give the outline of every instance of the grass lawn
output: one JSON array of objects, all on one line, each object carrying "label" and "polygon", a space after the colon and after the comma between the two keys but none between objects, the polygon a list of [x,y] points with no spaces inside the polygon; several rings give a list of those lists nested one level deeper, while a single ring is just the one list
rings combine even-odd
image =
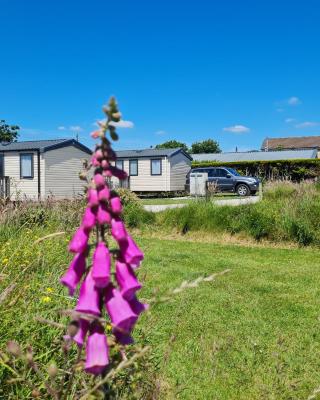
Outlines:
[{"label": "grass lawn", "polygon": [[153,348],[157,355],[160,369],[158,375],[163,399],[306,399],[320,384],[320,325],[319,321],[320,299],[320,271],[319,252],[310,250],[249,247],[195,243],[184,241],[145,240],[141,243],[147,251],[146,262],[140,274],[146,274],[144,294],[147,298],[156,287],[162,294],[178,286],[185,280],[191,280],[230,268],[231,272],[218,278],[213,282],[203,282],[196,288],[185,289],[170,302],[158,304],[143,321]]},{"label": "grass lawn", "polygon": [[[194,242],[178,240],[165,240],[145,237],[138,240],[146,254],[146,259],[138,273],[145,286],[140,297],[148,299],[166,294],[186,280],[191,280],[227,269],[232,271],[211,282],[203,282],[197,287],[186,289],[167,302],[157,303],[140,320],[135,335],[138,343],[152,345],[150,356],[155,370],[156,385],[160,393],[158,399],[306,399],[320,384],[320,324],[319,320],[320,300],[320,270],[319,251],[308,249],[286,249]],[[4,236],[0,239],[1,281],[2,290],[10,284],[16,284],[5,300],[0,311],[0,350],[10,338],[32,344],[38,359],[45,363],[55,360],[59,363],[62,330],[55,327],[43,325],[33,319],[38,316],[61,322],[57,309],[74,307],[74,300],[69,298],[57,280],[67,266],[69,257],[66,251],[67,239],[62,235],[33,245],[36,238],[50,232],[38,228],[31,231],[22,230],[11,237],[8,243]],[[2,384],[0,390],[0,398],[29,398],[30,391],[26,388],[21,388],[18,381],[10,386]],[[0,381],[5,382],[10,372],[0,365]],[[152,370],[142,372],[155,377]]]},{"label": "grass lawn", "polygon": [[[201,198],[198,198],[198,199],[191,197],[189,198],[155,198],[141,199],[142,203],[145,205],[156,205],[177,204],[188,204],[192,201],[201,201],[205,199]],[[219,193],[212,198],[215,199],[219,200],[224,199],[233,199],[238,198],[240,197],[236,195],[231,193]]]}]

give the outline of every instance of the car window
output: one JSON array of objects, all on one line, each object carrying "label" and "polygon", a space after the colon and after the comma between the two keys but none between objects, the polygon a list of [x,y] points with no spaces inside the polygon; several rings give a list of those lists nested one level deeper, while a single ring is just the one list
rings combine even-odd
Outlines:
[{"label": "car window", "polygon": [[208,174],[208,177],[215,177],[216,175],[216,170],[215,168],[211,168],[207,170]]},{"label": "car window", "polygon": [[220,177],[227,177],[228,173],[226,170],[222,169],[217,169],[217,176]]}]

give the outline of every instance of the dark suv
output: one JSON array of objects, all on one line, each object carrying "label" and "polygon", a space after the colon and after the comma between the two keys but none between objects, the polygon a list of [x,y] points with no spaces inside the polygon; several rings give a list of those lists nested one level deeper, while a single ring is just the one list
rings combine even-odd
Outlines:
[{"label": "dark suv", "polygon": [[240,196],[246,196],[255,194],[259,188],[259,179],[249,176],[244,176],[240,175],[237,171],[231,168],[223,167],[207,167],[205,168],[197,168],[190,170],[187,176],[187,187],[190,187],[190,173],[200,172],[208,174],[208,182],[215,182],[219,191],[230,192],[236,193]]}]

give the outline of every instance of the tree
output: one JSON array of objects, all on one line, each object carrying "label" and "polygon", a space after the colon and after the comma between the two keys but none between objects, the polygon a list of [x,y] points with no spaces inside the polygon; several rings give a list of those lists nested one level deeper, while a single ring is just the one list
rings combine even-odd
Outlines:
[{"label": "tree", "polygon": [[19,135],[19,126],[13,125],[9,125],[5,123],[5,120],[0,120],[0,142],[16,142]]},{"label": "tree", "polygon": [[181,148],[186,152],[187,152],[189,151],[188,147],[185,143],[177,141],[178,140],[169,140],[171,141],[167,141],[161,144],[156,145],[155,148],[158,149],[162,149]]},{"label": "tree", "polygon": [[221,151],[218,142],[212,139],[208,139],[200,142],[196,142],[192,144],[191,149],[191,153],[195,154],[204,153],[220,153]]}]

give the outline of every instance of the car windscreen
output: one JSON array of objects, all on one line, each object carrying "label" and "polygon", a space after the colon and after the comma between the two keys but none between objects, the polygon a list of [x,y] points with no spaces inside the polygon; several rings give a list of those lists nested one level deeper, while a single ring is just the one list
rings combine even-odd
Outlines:
[{"label": "car windscreen", "polygon": [[236,176],[240,176],[242,175],[238,173],[235,169],[231,168],[226,168],[232,175]]}]

